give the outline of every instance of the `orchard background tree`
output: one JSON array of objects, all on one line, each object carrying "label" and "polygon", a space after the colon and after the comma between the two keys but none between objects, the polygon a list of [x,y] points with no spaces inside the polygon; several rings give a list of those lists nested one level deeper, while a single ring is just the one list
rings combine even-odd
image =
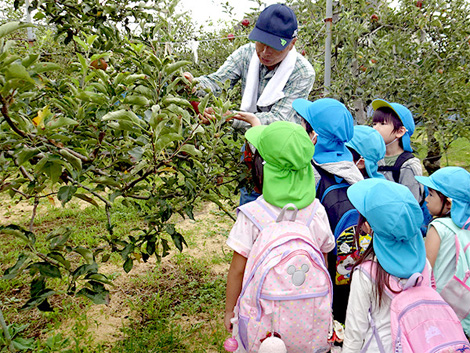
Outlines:
[{"label": "orchard background tree", "polygon": [[[439,168],[441,158],[452,142],[459,137],[469,138],[470,117],[469,112],[470,85],[467,72],[470,58],[470,5],[462,0],[453,1],[447,0],[400,1],[394,8],[384,1],[345,1],[335,2],[333,24],[332,75],[331,95],[345,103],[354,112],[358,123],[365,123],[370,115],[370,103],[375,97],[402,103],[411,110],[418,128],[416,132],[418,143],[414,149],[426,148],[427,155],[423,162],[429,174]],[[325,2],[291,3],[298,7],[299,21],[303,24],[299,41],[303,42],[313,55],[308,58],[315,60],[318,77],[312,95],[313,100],[323,93],[322,81],[324,42],[323,18],[325,13]],[[420,139],[425,146],[420,146]]]}]

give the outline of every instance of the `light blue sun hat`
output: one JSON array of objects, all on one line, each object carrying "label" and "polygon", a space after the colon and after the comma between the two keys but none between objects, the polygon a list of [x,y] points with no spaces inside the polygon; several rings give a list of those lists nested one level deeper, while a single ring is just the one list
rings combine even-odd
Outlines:
[{"label": "light blue sun hat", "polygon": [[305,99],[298,99],[294,100],[292,106],[311,126],[318,135],[315,151],[314,160],[320,164],[344,161],[352,161],[352,154],[345,145],[346,142],[350,141],[353,136],[353,118],[351,114],[344,104],[334,99],[328,98],[323,98],[312,102]]},{"label": "light blue sun hat", "polygon": [[383,139],[379,132],[370,126],[360,125],[356,125],[354,128],[354,134],[352,139],[345,145],[355,150],[364,160],[367,173],[370,178],[380,178],[385,179],[384,175],[378,172],[378,161],[384,158],[386,151],[386,147]]},{"label": "light blue sun hat", "polygon": [[386,107],[390,108],[397,114],[403,125],[407,129],[406,133],[401,137],[402,141],[404,151],[412,152],[411,143],[410,139],[413,134],[415,129],[415,125],[414,120],[412,114],[410,110],[404,106],[398,103],[390,103],[385,100],[381,99],[377,99],[372,102],[372,109],[376,110],[382,107]]},{"label": "light blue sun hat", "polygon": [[415,176],[416,180],[427,187],[438,191],[452,200],[451,212],[451,218],[458,227],[470,230],[470,173],[463,168],[459,167],[445,167],[438,170],[428,177],[424,176]]},{"label": "light blue sun hat", "polygon": [[413,274],[424,269],[426,258],[424,242],[420,229],[423,219],[421,208],[411,192],[406,186],[383,179],[375,178],[370,178],[358,182],[348,187],[347,194],[352,204],[366,219],[373,231],[373,248],[378,261],[385,271],[399,278],[408,278]]}]

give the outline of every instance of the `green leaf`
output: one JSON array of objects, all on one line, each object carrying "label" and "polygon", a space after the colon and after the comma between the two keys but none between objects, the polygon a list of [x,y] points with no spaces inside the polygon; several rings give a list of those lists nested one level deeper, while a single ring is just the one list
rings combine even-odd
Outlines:
[{"label": "green leaf", "polygon": [[66,260],[64,256],[61,253],[57,252],[50,252],[47,256],[55,260],[63,265],[68,270],[70,270],[71,266],[70,267],[70,262]]},{"label": "green leaf", "polygon": [[170,75],[184,66],[191,64],[191,62],[189,61],[181,61],[168,65],[164,67],[164,72],[168,75]]},{"label": "green leaf", "polygon": [[24,310],[31,309],[37,307],[39,307],[43,302],[47,300],[47,298],[55,294],[54,290],[49,289],[45,289],[45,290],[41,292],[36,296],[32,298],[25,303],[21,309]]},{"label": "green leaf", "polygon": [[76,294],[79,295],[84,296],[88,298],[94,302],[92,303],[99,304],[109,304],[109,291],[105,290],[101,291],[97,291],[89,288],[83,288]]},{"label": "green leaf", "polygon": [[102,176],[103,177],[99,177],[93,180],[94,183],[98,184],[102,184],[107,186],[120,187],[120,183],[118,182],[114,179],[110,177],[106,177]]},{"label": "green leaf", "polygon": [[28,27],[34,27],[34,25],[30,23],[24,23],[13,21],[14,22],[9,22],[0,26],[0,38],[1,38],[19,29],[25,28]]},{"label": "green leaf", "polygon": [[52,120],[47,123],[47,127],[51,129],[56,129],[65,126],[71,126],[69,125],[75,126],[80,125],[78,124],[80,123],[75,120],[69,118],[63,117],[65,116],[61,116],[57,119]]},{"label": "green leaf", "polygon": [[23,351],[30,350],[34,350],[36,347],[35,339],[33,338],[15,337],[12,341],[12,343],[15,349],[20,350],[25,350]]},{"label": "green leaf", "polygon": [[28,82],[34,84],[35,82],[30,76],[25,67],[22,65],[15,63],[7,67],[5,71],[5,77],[6,81],[16,79]]},{"label": "green leaf", "polygon": [[2,278],[8,280],[13,278],[17,276],[18,273],[23,266],[28,259],[29,261],[29,256],[28,256],[24,254],[20,254],[17,261],[15,265],[5,270],[4,274]]},{"label": "green leaf", "polygon": [[82,163],[81,159],[78,158],[67,150],[63,149],[61,149],[60,151],[59,149],[59,154],[64,157],[65,160],[70,163],[75,170],[79,172],[83,171],[82,170]]},{"label": "green leaf", "polygon": [[173,142],[183,140],[183,138],[180,134],[174,133],[167,133],[169,134],[162,135],[155,143],[155,152],[159,152]]},{"label": "green leaf", "polygon": [[63,68],[59,65],[55,63],[47,62],[39,62],[41,63],[37,63],[30,69],[33,74],[41,74],[41,73],[53,71],[62,69]]},{"label": "green leaf", "polygon": [[72,280],[74,281],[79,277],[86,274],[93,273],[97,273],[98,269],[98,265],[95,263],[91,263],[93,264],[85,264],[80,266],[73,272],[72,276]]},{"label": "green leaf", "polygon": [[62,226],[60,227],[55,229],[46,237],[46,241],[50,241],[50,242],[49,246],[50,250],[61,250],[68,240],[72,232],[70,229]]},{"label": "green leaf", "polygon": [[61,201],[62,205],[63,206],[72,199],[73,195],[76,193],[77,189],[78,188],[72,185],[71,185],[69,186],[62,186],[59,190],[57,194],[57,198]]},{"label": "green leaf", "polygon": [[99,206],[97,202],[92,198],[84,194],[78,193],[77,192],[74,196],[87,202],[91,204],[97,208],[99,208]]},{"label": "green leaf", "polygon": [[133,261],[131,257],[128,257],[123,266],[124,271],[127,273],[128,273],[132,270],[133,266]]},{"label": "green leaf", "polygon": [[131,95],[126,95],[126,96],[123,102],[125,104],[135,105],[146,106],[150,104],[150,102],[147,98],[143,96]]},{"label": "green leaf", "polygon": [[73,36],[74,41],[80,45],[84,50],[84,51],[88,51],[89,47],[90,46],[77,36]]},{"label": "green leaf", "polygon": [[22,60],[22,65],[26,68],[27,68],[33,64],[38,60],[39,56],[39,54],[29,54],[29,56]]},{"label": "green leaf", "polygon": [[185,145],[181,146],[180,151],[185,152],[193,156],[198,157],[202,156],[202,153],[193,145],[187,144],[183,144]]},{"label": "green leaf", "polygon": [[186,247],[188,246],[183,236],[178,232],[174,232],[171,236],[174,243],[177,248],[180,252],[183,250],[183,244],[187,246]]},{"label": "green leaf", "polygon": [[104,115],[101,119],[104,121],[116,120],[117,121],[128,121],[138,125],[140,125],[141,120],[136,114],[131,111],[126,110],[122,109],[117,111],[111,112]]},{"label": "green leaf", "polygon": [[90,102],[95,103],[101,105],[103,105],[109,102],[109,98],[104,95],[103,94],[89,91],[78,91],[76,95],[77,98],[86,102]]},{"label": "green leaf", "polygon": [[92,264],[96,261],[94,259],[93,252],[89,249],[85,248],[81,246],[80,246],[73,248],[73,251],[79,254],[84,258],[87,263],[88,264]]},{"label": "green leaf", "polygon": [[7,226],[0,226],[0,234],[3,233],[3,234],[12,235],[19,238],[29,244],[34,245],[36,241],[36,239],[34,233],[30,232],[19,226],[15,225],[9,225]]},{"label": "green leaf", "polygon": [[17,158],[17,162],[20,166],[31,159],[33,157],[39,153],[40,153],[40,150],[37,148],[29,148],[25,146],[18,154]]},{"label": "green leaf", "polygon": [[59,268],[58,268],[51,264],[47,262],[36,262],[38,263],[34,263],[29,266],[30,269],[39,270],[42,276],[54,278],[61,278],[61,274]]},{"label": "green leaf", "polygon": [[209,99],[211,96],[211,94],[206,94],[202,100],[200,102],[199,107],[198,105],[199,112],[204,112],[207,106]]}]

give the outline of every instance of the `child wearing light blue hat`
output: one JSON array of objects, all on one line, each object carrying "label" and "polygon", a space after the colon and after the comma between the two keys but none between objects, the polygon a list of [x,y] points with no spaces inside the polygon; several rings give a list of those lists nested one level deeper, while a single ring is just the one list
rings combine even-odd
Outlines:
[{"label": "child wearing light blue hat", "polygon": [[384,160],[379,162],[379,172],[383,173],[387,180],[394,181],[408,187],[416,199],[421,205],[424,201],[424,188],[413,177],[422,175],[422,168],[420,160],[412,154],[411,142],[410,139],[415,129],[415,124],[410,110],[398,103],[391,103],[381,99],[377,99],[372,102],[372,108],[374,109],[373,120],[373,128],[377,130],[383,138],[386,148]]},{"label": "child wearing light blue hat", "polygon": [[369,126],[361,125],[356,125],[354,128],[354,133],[353,138],[345,145],[352,151],[354,162],[365,178],[380,178],[385,179],[384,175],[378,172],[378,162],[384,158],[386,149],[384,141],[379,132]]},{"label": "child wearing light blue hat", "polygon": [[[354,266],[346,318],[345,331],[345,338],[343,344],[343,353],[359,352],[393,352],[390,312],[391,300],[385,293],[391,281],[409,278],[412,274],[423,271],[426,264],[426,257],[424,241],[421,235],[420,228],[423,218],[420,207],[410,191],[405,186],[379,178],[370,178],[352,185],[347,192],[349,199],[361,215],[357,229],[357,236],[360,230],[373,234],[373,239],[370,246]],[[374,280],[363,271],[354,271],[354,269],[364,267],[368,261],[372,261],[374,271],[370,273]],[[374,335],[374,328],[370,325],[369,314],[373,318],[377,332],[384,349],[380,350],[377,340],[373,339]],[[365,348],[365,342],[369,342],[369,346]],[[425,281],[430,282],[429,276]]]},{"label": "child wearing light blue hat", "polygon": [[[438,170],[429,177],[417,176],[416,180],[429,188],[429,194],[426,199],[428,210],[435,218],[429,225],[425,243],[427,257],[432,265],[435,278],[437,291],[441,293],[456,273],[457,251],[459,255],[459,262],[466,265],[467,271],[470,264],[470,228],[470,173],[461,167],[445,167]],[[463,320],[462,324],[466,333],[470,335],[470,316],[467,320]],[[470,302],[461,299],[458,306],[466,306],[465,311],[470,313]],[[466,285],[470,287],[470,279],[466,280]],[[463,252],[458,251],[460,247]]]},{"label": "child wearing light blue hat", "polygon": [[357,254],[356,250],[362,244],[356,244],[353,239],[354,229],[357,224],[358,214],[348,199],[346,191],[349,186],[363,179],[362,174],[354,163],[352,154],[345,144],[353,138],[354,131],[353,127],[354,123],[353,118],[346,106],[337,100],[329,98],[322,98],[313,102],[303,99],[294,100],[292,106],[301,117],[303,125],[315,146],[315,152],[312,162],[315,168],[316,190],[317,197],[326,209],[331,229],[335,236],[336,246],[334,250],[328,254],[328,269],[333,282],[333,313],[336,320],[344,323],[349,290],[350,269],[355,260]]}]

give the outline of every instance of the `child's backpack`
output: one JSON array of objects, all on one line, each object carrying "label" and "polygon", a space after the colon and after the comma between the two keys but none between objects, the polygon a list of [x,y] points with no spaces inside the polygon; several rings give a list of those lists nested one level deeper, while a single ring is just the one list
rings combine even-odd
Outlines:
[{"label": "child's backpack", "polygon": [[[427,263],[422,273],[414,273],[403,286],[399,279],[391,276],[390,283],[392,290],[399,293],[394,293],[386,289],[385,293],[391,298],[391,334],[394,353],[441,353],[470,351],[470,345],[465,335],[459,320],[453,310],[431,286]],[[375,282],[375,262],[367,261],[358,267]],[[381,353],[385,353],[384,349],[374,323],[374,318],[370,316],[371,324],[374,334],[371,338],[376,338]],[[370,339],[361,351],[366,351],[371,341]]]},{"label": "child's backpack", "polygon": [[[332,284],[321,253],[308,227],[312,221],[319,204],[318,199],[307,207],[298,211],[293,204],[287,204],[277,216],[262,200],[258,199],[239,207],[238,210],[246,215],[260,231],[247,259],[243,280],[243,285],[234,314],[238,319],[238,332],[241,343],[247,352],[257,352],[262,340],[271,334],[277,334],[284,342],[289,353],[328,352],[330,348],[327,338],[332,319],[331,307],[332,299]],[[291,220],[284,220],[287,208],[295,208]]]},{"label": "child's backpack", "polygon": [[455,235],[455,250],[456,258],[455,269],[455,274],[445,285],[441,291],[440,294],[443,298],[454,310],[462,325],[465,332],[470,336],[470,231],[458,228],[450,217],[436,219],[434,222],[438,222],[449,228]]},{"label": "child's backpack", "polygon": [[[393,166],[379,166],[378,169],[379,172],[392,171],[393,180],[397,183],[399,183],[402,165],[407,161],[415,157],[414,154],[408,151],[404,151],[403,153],[399,155]],[[420,228],[424,237],[427,231],[427,227],[432,220],[432,216],[429,212],[425,199],[429,193],[428,187],[423,185],[424,189],[424,193],[423,198],[419,203],[423,214],[423,219],[424,217],[423,223]]]},{"label": "child's backpack", "polygon": [[370,242],[370,235],[363,235],[359,240],[359,244],[356,244],[355,236],[355,232],[358,221],[359,214],[347,197],[347,190],[350,185],[341,178],[324,170],[318,166],[314,166],[321,177],[317,184],[316,193],[317,197],[325,208],[327,213],[331,229],[335,237],[336,242],[336,246],[334,250],[328,254],[328,269],[333,282],[333,311],[335,319],[344,323],[350,288],[349,286],[352,267],[361,253],[366,250]]}]

